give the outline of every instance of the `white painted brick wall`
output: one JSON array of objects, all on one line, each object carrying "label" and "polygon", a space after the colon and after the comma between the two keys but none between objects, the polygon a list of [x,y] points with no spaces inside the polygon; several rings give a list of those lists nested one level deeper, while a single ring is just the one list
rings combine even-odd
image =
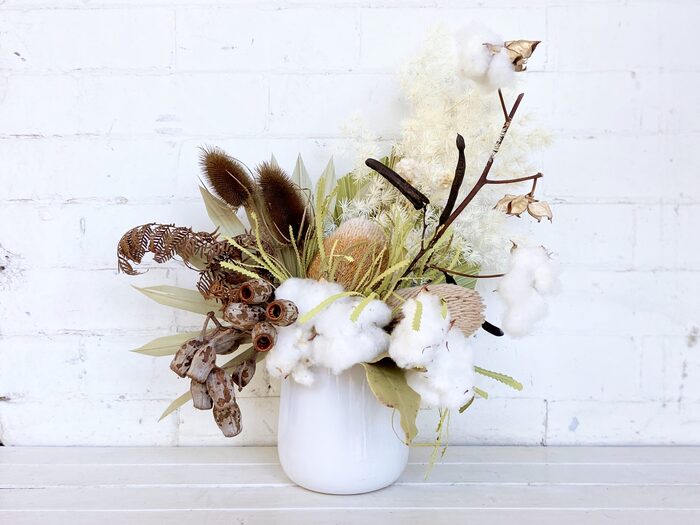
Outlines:
[{"label": "white painted brick wall", "polygon": [[[347,123],[356,112],[363,113],[370,128],[387,140],[396,132],[401,106],[394,73],[435,23],[457,25],[475,18],[508,36],[544,39],[525,81],[525,105],[553,132],[555,144],[536,160],[548,177],[542,189],[555,204],[555,223],[535,230],[564,266],[564,292],[553,302],[551,315],[534,337],[515,342],[479,335],[478,359],[484,366],[512,373],[526,385],[522,394],[483,380],[492,398],[452,421],[451,443],[595,444],[700,443],[700,251],[697,246],[700,205],[697,152],[700,145],[700,69],[694,39],[700,4],[689,0],[650,1],[498,0],[330,0],[235,0],[0,0],[0,440],[9,445],[126,444],[153,445],[274,444],[278,387],[261,375],[242,397],[245,431],[237,440],[223,440],[208,415],[186,408],[159,424],[156,419],[167,403],[187,387],[167,369],[167,360],[146,358],[126,351],[154,337],[192,328],[197,318],[150,303],[128,286],[164,283],[192,286],[193,276],[172,264],[135,279],[115,274],[115,242],[128,227],[154,220],[210,228],[197,193],[197,146],[206,142],[219,145],[252,164],[274,153],[289,168],[300,151],[313,171],[320,172],[331,153],[342,168],[349,168]],[[423,439],[430,440],[436,414],[424,410],[420,416]]]}]

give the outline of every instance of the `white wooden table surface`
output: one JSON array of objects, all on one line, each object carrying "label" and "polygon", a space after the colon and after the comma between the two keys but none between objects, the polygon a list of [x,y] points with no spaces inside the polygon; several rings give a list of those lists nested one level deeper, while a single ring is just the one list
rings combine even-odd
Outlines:
[{"label": "white wooden table surface", "polygon": [[654,524],[700,524],[700,447],[660,448],[452,447],[433,469],[428,481],[424,480],[429,449],[414,449],[406,472],[394,486],[369,494],[354,496],[333,496],[316,494],[294,486],[280,469],[275,448],[44,448],[0,447],[0,525],[53,524],[87,525],[144,524],[174,525],[278,523],[288,525],[399,523],[412,524],[560,524],[619,523],[639,525]]}]

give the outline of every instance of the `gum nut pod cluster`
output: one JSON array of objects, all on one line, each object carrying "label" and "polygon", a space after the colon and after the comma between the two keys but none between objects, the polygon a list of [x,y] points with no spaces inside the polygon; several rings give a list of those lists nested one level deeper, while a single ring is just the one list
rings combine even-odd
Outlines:
[{"label": "gum nut pod cluster", "polygon": [[[241,432],[241,416],[235,397],[235,388],[242,390],[252,379],[255,373],[257,360],[255,355],[237,363],[233,368],[224,369],[216,365],[216,356],[232,353],[244,342],[252,342],[255,350],[262,352],[270,351],[276,340],[276,326],[285,326],[294,322],[299,314],[296,305],[288,300],[273,300],[275,289],[271,283],[263,279],[254,279],[242,283],[232,299],[223,305],[221,314],[228,325],[223,325],[217,318],[215,312],[209,312],[200,335],[185,342],[174,355],[170,367],[178,376],[190,379],[190,391],[194,408],[202,410],[212,410],[216,422],[225,437],[233,437]],[[210,323],[215,325],[213,329],[207,329]]]}]

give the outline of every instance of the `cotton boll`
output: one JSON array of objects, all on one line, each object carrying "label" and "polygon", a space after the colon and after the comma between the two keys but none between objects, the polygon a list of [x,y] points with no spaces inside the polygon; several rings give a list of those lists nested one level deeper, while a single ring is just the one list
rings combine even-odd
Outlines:
[{"label": "cotton boll", "polygon": [[[402,307],[403,317],[392,332],[389,354],[399,367],[404,368],[422,367],[432,358],[432,354],[436,347],[442,343],[451,325],[451,319],[448,311],[443,318],[443,306],[438,296],[422,291],[416,298],[407,300]],[[418,330],[414,330],[413,323],[418,302],[422,303],[422,311],[420,325]]]},{"label": "cotton boll", "polygon": [[484,78],[488,71],[492,57],[491,53],[484,44],[487,43],[498,44],[504,42],[501,37],[479,24],[475,23],[471,23],[460,30],[456,33],[455,37],[458,59],[458,71],[461,77],[473,80],[479,80]]},{"label": "cotton boll", "polygon": [[277,339],[275,345],[268,353],[265,360],[266,369],[272,377],[287,377],[308,358],[311,352],[311,346],[309,340],[311,336],[310,331],[296,324],[285,327],[278,327],[277,332]]},{"label": "cotton boll", "polygon": [[372,360],[387,349],[389,342],[389,335],[381,328],[391,321],[391,311],[388,306],[380,301],[372,301],[366,305],[356,322],[352,320],[351,315],[362,299],[356,297],[340,298],[317,315],[314,322],[314,328],[317,334],[313,341],[312,359],[315,365],[329,368],[335,375],[361,362]]},{"label": "cotton boll", "polygon": [[518,247],[512,251],[509,270],[499,284],[498,291],[506,307],[503,314],[502,327],[505,332],[514,337],[520,337],[528,334],[537,322],[546,315],[547,305],[544,296],[553,294],[558,290],[559,284],[557,272],[544,248],[540,247]]},{"label": "cotton boll", "polygon": [[456,409],[467,403],[473,395],[472,389],[474,381],[473,358],[473,353],[466,337],[458,329],[454,328],[449,331],[447,336],[426,367],[426,372],[412,371],[407,371],[407,383],[421,396],[422,402],[425,406]]},{"label": "cotton boll", "polygon": [[361,362],[371,361],[387,349],[389,342],[389,335],[381,329],[376,327],[366,329],[349,337],[342,336],[338,337],[319,335],[315,337],[313,342],[312,359],[317,366],[322,366],[330,369],[332,373],[338,374]]},{"label": "cotton boll", "polygon": [[275,299],[286,299],[295,303],[299,311],[300,316],[307,313],[331,296],[341,293],[344,291],[341,285],[335,283],[310,279],[291,278],[286,280],[275,290]]},{"label": "cotton boll", "polygon": [[291,376],[294,380],[296,382],[302,385],[310,386],[314,383],[315,379],[313,374],[308,367],[303,365],[299,365],[292,371]]},{"label": "cotton boll", "polygon": [[488,85],[491,89],[495,89],[507,87],[511,85],[515,82],[516,74],[506,50],[502,49],[498,54],[492,56],[486,75]]}]

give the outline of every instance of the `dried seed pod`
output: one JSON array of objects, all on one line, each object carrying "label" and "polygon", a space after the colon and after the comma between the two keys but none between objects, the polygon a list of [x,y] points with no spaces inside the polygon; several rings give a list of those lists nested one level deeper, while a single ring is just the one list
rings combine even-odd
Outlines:
[{"label": "dried seed pod", "polygon": [[248,304],[260,304],[269,301],[274,292],[274,286],[268,281],[260,279],[253,279],[242,284],[239,291],[239,298],[241,302]]},{"label": "dried seed pod", "polygon": [[216,354],[212,346],[208,344],[196,351],[186,375],[196,381],[201,383],[205,382],[209,374],[216,365]]},{"label": "dried seed pod", "polygon": [[195,353],[206,343],[200,338],[196,338],[185,342],[177,351],[172,360],[170,366],[171,370],[181,377],[185,377],[190,367]]},{"label": "dried seed pod", "polygon": [[[470,336],[480,328],[485,321],[483,313],[485,307],[478,292],[452,284],[437,284],[420,287],[411,287],[397,290],[393,293],[405,300],[414,298],[423,290],[438,296],[446,302],[449,312],[456,325],[466,336]],[[400,306],[403,302],[392,295],[386,302],[392,309]]]},{"label": "dried seed pod", "polygon": [[295,322],[298,316],[298,307],[291,301],[282,299],[278,299],[268,304],[266,310],[267,320],[273,324],[279,326],[287,326]]},{"label": "dried seed pod", "polygon": [[230,323],[235,328],[239,330],[248,331],[252,329],[257,323],[265,319],[265,309],[257,305],[249,305],[242,303],[231,302],[227,305],[223,313],[224,319]]},{"label": "dried seed pod", "polygon": [[212,399],[208,393],[206,385],[191,379],[190,390],[194,408],[201,410],[208,410],[212,408]]},{"label": "dried seed pod", "polygon": [[254,356],[240,363],[233,369],[231,376],[233,381],[238,387],[239,391],[249,384],[255,374],[256,368],[256,357]]},{"label": "dried seed pod", "polygon": [[236,349],[243,336],[242,332],[233,328],[221,328],[215,332],[213,336],[209,340],[209,345],[214,349],[215,353],[221,355],[230,353]]},{"label": "dried seed pod", "polygon": [[215,368],[210,374],[206,381],[207,390],[213,402],[213,412],[214,418],[225,437],[231,437],[235,436],[241,432],[241,415],[240,410],[236,402],[234,391],[235,386],[230,376],[222,368]]},{"label": "dried seed pod", "polygon": [[269,351],[275,344],[277,336],[276,328],[270,322],[261,322],[256,324],[251,334],[254,347],[256,351],[263,352]]}]

